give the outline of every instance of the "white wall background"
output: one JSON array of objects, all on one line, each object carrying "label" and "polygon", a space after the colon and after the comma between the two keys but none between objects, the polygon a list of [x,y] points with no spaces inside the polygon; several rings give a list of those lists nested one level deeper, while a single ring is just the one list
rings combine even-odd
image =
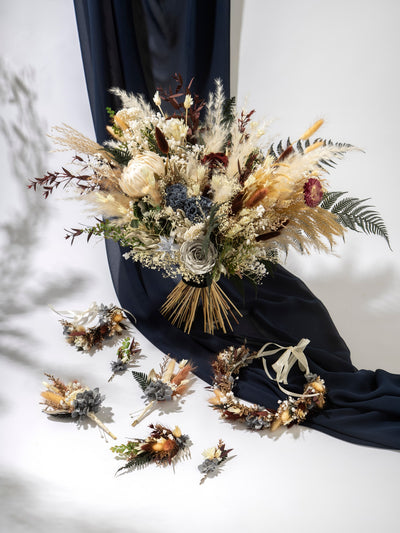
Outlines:
[{"label": "white wall background", "polygon": [[238,71],[232,75],[240,102],[247,98],[249,109],[255,108],[259,119],[273,120],[270,128],[272,140],[298,137],[318,118],[325,118],[325,123],[317,135],[355,145],[366,152],[350,153],[330,174],[331,190],[348,191],[355,197],[370,199],[385,220],[390,236],[393,252],[389,250],[383,239],[347,232],[346,243],[336,247],[337,255],[289,256],[287,267],[304,280],[326,305],[342,335],[351,348],[354,363],[359,367],[374,369],[380,367],[399,372],[400,357],[394,343],[393,333],[398,326],[400,314],[400,237],[397,207],[400,169],[397,164],[397,129],[400,119],[400,74],[398,65],[400,4],[394,0],[379,2],[357,0],[272,2],[260,0],[233,0],[233,12],[241,21],[241,27],[233,31],[234,42],[232,64],[238,63]]},{"label": "white wall background", "polygon": [[[398,453],[351,445],[300,427],[273,437],[245,433],[217,420],[206,404],[207,395],[198,379],[182,411],[160,420],[168,425],[177,423],[194,438],[193,461],[177,465],[176,471],[151,468],[115,479],[116,462],[95,428],[79,431],[71,424],[51,422],[41,413],[38,401],[43,371],[53,372],[67,379],[77,377],[106,393],[106,404],[113,407],[112,428],[122,439],[146,434],[145,422],[132,433],[127,416],[142,400],[127,376],[107,385],[108,365],[116,350],[108,347],[91,358],[72,351],[64,342],[56,319],[46,306],[82,309],[93,301],[116,302],[103,246],[77,242],[72,248],[64,239],[64,229],[85,222],[80,204],[62,201],[62,194],[45,202],[24,188],[25,180],[44,171],[57,169],[68,160],[68,154],[49,154],[44,150],[41,133],[64,121],[91,137],[93,132],[71,0],[18,0],[0,3],[0,94],[2,98],[0,155],[2,166],[0,205],[0,244],[2,257],[0,291],[3,307],[0,319],[0,431],[0,530],[12,532],[122,532],[219,531],[307,531],[318,526],[328,532],[396,530],[397,516]],[[356,366],[400,373],[400,357],[398,353],[400,233],[397,220],[400,170],[397,164],[397,127],[400,119],[398,57],[400,4],[395,1],[339,0],[335,2],[232,0],[232,92],[257,111],[259,119],[275,119],[270,127],[271,139],[299,136],[314,120],[322,116],[326,121],[322,134],[335,140],[351,142],[366,152],[350,154],[331,174],[332,190],[349,190],[354,196],[369,197],[387,222],[393,250],[388,250],[382,238],[350,234],[335,256],[290,257],[287,265],[323,300],[352,351]],[[221,436],[238,453],[220,477],[200,487],[194,466],[200,462],[200,450],[213,445]],[[142,362],[145,371],[158,364],[160,353],[138,334],[147,359]],[[15,76],[23,79],[30,95],[19,104],[13,96],[18,87]]]}]

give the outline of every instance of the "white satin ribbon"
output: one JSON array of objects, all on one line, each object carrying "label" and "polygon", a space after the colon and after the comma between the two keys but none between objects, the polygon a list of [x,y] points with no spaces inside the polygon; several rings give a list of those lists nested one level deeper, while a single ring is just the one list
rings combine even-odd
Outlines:
[{"label": "white satin ribbon", "polygon": [[[303,337],[296,346],[291,346],[287,347],[271,342],[266,344],[260,349],[255,358],[262,358],[263,366],[266,373],[271,380],[274,380],[268,369],[265,357],[276,354],[282,350],[284,350],[284,352],[272,366],[276,373],[275,381],[276,381],[281,391],[291,396],[301,397],[305,395],[291,392],[282,387],[281,383],[286,384],[289,372],[295,364],[297,362],[301,371],[303,371],[306,377],[310,374],[308,363],[304,351],[310,340]],[[266,350],[270,345],[278,347],[276,349]]]},{"label": "white satin ribbon", "polygon": [[49,306],[54,312],[65,318],[70,320],[74,327],[86,324],[92,321],[97,317],[99,310],[98,304],[94,301],[87,310],[83,311],[66,310],[62,311],[58,311],[51,306]]}]

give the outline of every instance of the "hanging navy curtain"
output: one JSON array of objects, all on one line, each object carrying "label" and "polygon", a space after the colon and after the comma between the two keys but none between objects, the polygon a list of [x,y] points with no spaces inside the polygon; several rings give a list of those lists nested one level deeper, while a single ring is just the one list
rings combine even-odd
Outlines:
[{"label": "hanging navy curtain", "polygon": [[[326,408],[313,416],[305,425],[354,443],[400,449],[400,376],[382,371],[358,370],[352,365],[349,352],[323,305],[300,280],[280,266],[274,276],[268,276],[257,291],[249,284],[244,283],[240,292],[228,281],[222,281],[221,286],[244,316],[231,334],[208,335],[203,332],[201,319],[195,320],[190,335],[173,326],[160,314],[159,309],[174,286],[174,280],[163,279],[159,272],[146,269],[121,257],[121,249],[113,242],[107,242],[108,259],[115,288],[121,305],[135,315],[137,328],[158,348],[177,357],[191,359],[197,366],[196,373],[207,382],[211,381],[210,362],[221,349],[231,344],[239,345],[246,341],[251,348],[258,349],[266,342],[275,342],[284,346],[295,345],[303,336],[312,340],[306,350],[311,372],[319,374],[326,382],[328,396]],[[215,78],[221,78],[229,96],[230,0],[74,0],[89,96],[98,142],[104,141],[107,118],[105,107],[119,108],[108,89],[114,86],[144,94],[150,101],[157,86],[168,86],[170,75],[178,71],[188,83],[195,75],[195,91],[203,96],[211,90]],[[272,409],[283,396],[275,383],[267,380],[261,362],[257,361],[242,371],[235,393],[242,398]],[[303,376],[295,369],[289,379],[292,390],[302,392]]]},{"label": "hanging navy curtain", "polygon": [[141,93],[151,102],[156,88],[169,86],[173,73],[180,73],[187,83],[194,77],[193,91],[201,95],[207,95],[213,89],[215,78],[221,78],[227,95],[230,91],[230,0],[75,0],[74,2],[83,62],[91,109],[98,143],[106,139],[105,127],[108,122],[106,108],[119,109],[119,102],[108,90],[114,86],[135,93]]}]

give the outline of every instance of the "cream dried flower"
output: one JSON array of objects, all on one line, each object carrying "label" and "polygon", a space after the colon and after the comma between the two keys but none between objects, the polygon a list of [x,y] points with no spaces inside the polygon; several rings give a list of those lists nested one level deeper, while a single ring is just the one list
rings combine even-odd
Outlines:
[{"label": "cream dried flower", "polygon": [[193,99],[190,94],[187,94],[184,101],[184,107],[185,109],[189,109],[193,104]]},{"label": "cream dried flower", "polygon": [[202,454],[206,459],[210,459],[211,460],[215,458],[219,458],[221,455],[221,451],[220,449],[215,447],[211,447],[203,451]]},{"label": "cream dried flower", "polygon": [[189,241],[183,243],[180,249],[181,259],[186,268],[194,275],[203,275],[211,271],[217,259],[217,251],[212,243],[209,243],[208,249],[206,253],[204,252],[203,245],[204,240],[202,238]]},{"label": "cream dried flower", "polygon": [[173,118],[167,121],[165,121],[163,132],[167,139],[172,139],[178,142],[180,142],[186,138],[188,127],[181,119]]},{"label": "cream dried flower", "polygon": [[159,189],[156,176],[163,176],[165,172],[164,162],[162,158],[156,154],[151,152],[145,152],[134,157],[124,169],[120,181],[120,186],[123,192],[132,198],[140,198],[147,195],[150,196],[155,205],[159,205],[161,200]]},{"label": "cream dried flower", "polygon": [[156,106],[159,107],[161,106],[161,98],[159,92],[160,91],[156,91],[154,95],[153,100]]},{"label": "cream dried flower", "polygon": [[184,241],[191,241],[200,237],[204,236],[205,230],[205,226],[204,222],[200,222],[200,223],[195,224],[186,230],[183,236]]}]

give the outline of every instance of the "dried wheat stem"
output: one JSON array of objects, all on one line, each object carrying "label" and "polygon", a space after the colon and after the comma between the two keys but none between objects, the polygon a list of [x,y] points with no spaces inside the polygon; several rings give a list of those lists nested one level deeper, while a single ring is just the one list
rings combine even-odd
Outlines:
[{"label": "dried wheat stem", "polygon": [[229,317],[230,314],[237,323],[238,321],[234,313],[241,317],[241,313],[216,282],[212,282],[211,287],[194,287],[188,285],[181,280],[168,296],[166,301],[161,308],[161,313],[168,317],[172,324],[183,328],[186,333],[190,333],[200,298],[201,298],[203,310],[203,326],[205,332],[213,334],[215,329],[220,328],[226,334],[226,324],[232,331],[232,327]]}]

